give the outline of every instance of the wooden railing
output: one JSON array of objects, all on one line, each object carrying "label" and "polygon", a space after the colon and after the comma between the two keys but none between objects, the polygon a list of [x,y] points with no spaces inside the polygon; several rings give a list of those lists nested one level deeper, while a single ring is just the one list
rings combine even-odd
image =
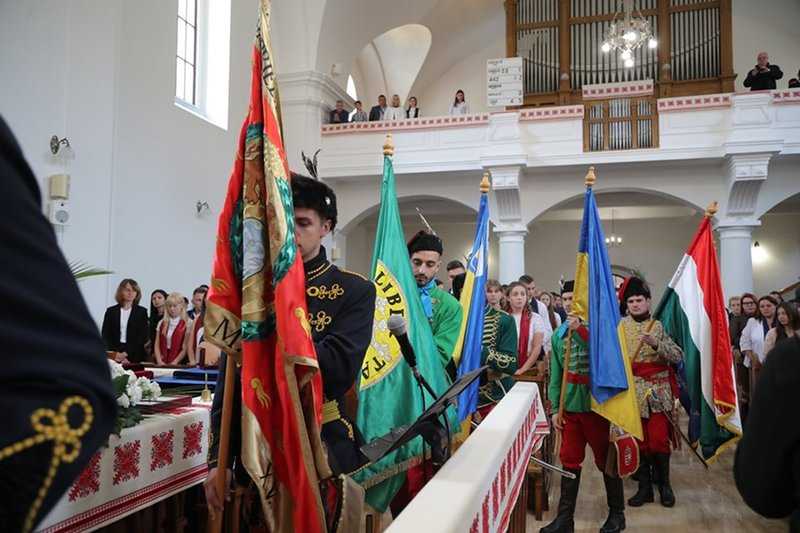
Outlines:
[{"label": "wooden railing", "polygon": [[584,152],[652,148],[658,147],[658,117],[655,97],[641,97],[621,98],[601,100],[593,100],[585,104],[584,123]]},{"label": "wooden railing", "polygon": [[582,102],[581,87],[587,84],[599,84],[653,79],[656,83],[656,96],[663,97],[734,92],[734,78],[732,54],[732,0],[635,0],[635,6],[650,23],[659,45],[654,51],[645,46],[634,52],[635,65],[630,69],[623,67],[615,53],[604,54],[600,48],[609,25],[621,3],[613,0],[505,0],[507,57],[523,56],[524,71],[525,105],[568,105]]}]

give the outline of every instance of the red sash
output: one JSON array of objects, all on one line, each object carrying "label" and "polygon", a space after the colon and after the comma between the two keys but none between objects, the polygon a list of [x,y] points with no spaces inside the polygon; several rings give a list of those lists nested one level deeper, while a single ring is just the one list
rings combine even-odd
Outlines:
[{"label": "red sash", "polygon": [[666,379],[670,386],[674,398],[679,397],[679,391],[676,374],[672,366],[664,363],[644,362],[634,361],[632,364],[632,370],[634,375],[642,378],[648,381],[657,382],[663,379],[653,377],[657,374],[667,371],[669,375]]},{"label": "red sash", "polygon": [[172,335],[169,350],[167,347],[167,337],[169,325],[169,319],[165,318],[162,322],[161,333],[159,337],[159,345],[162,356],[162,359],[165,364],[171,364],[173,360],[177,357],[181,350],[186,332],[186,324],[185,320],[180,320]]},{"label": "red sash", "polygon": [[530,330],[531,312],[529,309],[525,308],[521,314],[518,344],[518,368],[524,365],[528,359],[529,353],[528,347]]}]

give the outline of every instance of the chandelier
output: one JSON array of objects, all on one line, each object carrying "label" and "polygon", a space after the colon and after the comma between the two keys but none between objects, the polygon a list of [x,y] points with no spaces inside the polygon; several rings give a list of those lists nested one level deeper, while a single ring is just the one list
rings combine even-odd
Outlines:
[{"label": "chandelier", "polygon": [[659,45],[652,32],[649,21],[644,18],[638,9],[634,15],[633,5],[634,0],[623,0],[624,13],[622,15],[617,11],[614,16],[600,49],[606,54],[613,50],[618,51],[625,67],[630,68],[634,66],[633,52],[647,43],[649,49],[654,49]]},{"label": "chandelier", "polygon": [[615,210],[611,209],[611,218],[612,230],[610,235],[605,238],[605,244],[610,247],[615,247],[622,246],[622,236],[615,234],[614,217],[614,211]]}]

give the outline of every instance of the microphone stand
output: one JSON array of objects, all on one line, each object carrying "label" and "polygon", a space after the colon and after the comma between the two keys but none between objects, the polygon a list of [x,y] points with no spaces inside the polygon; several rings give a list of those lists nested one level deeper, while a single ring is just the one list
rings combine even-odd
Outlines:
[{"label": "microphone stand", "polygon": [[[423,413],[425,410],[425,401],[423,387],[431,396],[435,402],[439,397],[438,396],[424,377],[419,371],[416,365],[414,366],[409,365],[416,380],[419,386],[422,398],[423,406]],[[449,456],[452,443],[451,433],[445,409],[442,414],[446,433],[447,447],[445,454],[445,461]],[[426,457],[424,448],[425,444],[423,439],[423,473],[427,475],[427,470],[425,467]],[[453,405],[448,402],[447,407]]]}]

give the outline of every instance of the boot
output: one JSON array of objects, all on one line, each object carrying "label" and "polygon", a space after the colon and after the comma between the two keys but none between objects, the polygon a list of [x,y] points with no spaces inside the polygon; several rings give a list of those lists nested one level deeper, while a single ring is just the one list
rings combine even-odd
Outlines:
[{"label": "boot", "polygon": [[639,470],[639,485],[637,493],[628,500],[628,505],[632,507],[639,507],[645,504],[654,502],[654,495],[653,491],[651,466],[652,462],[650,455],[642,455],[640,458],[641,462]]},{"label": "boot", "polygon": [[624,512],[624,492],[622,479],[604,474],[604,482],[607,495],[607,501],[609,509],[609,514],[606,521],[600,529],[600,533],[618,533],[626,528]]},{"label": "boot", "polygon": [[540,529],[540,533],[574,533],[574,514],[580,481],[581,469],[576,469],[564,468],[577,476],[575,480],[564,477],[561,478],[561,490],[558,508],[558,513],[555,519],[548,525]]},{"label": "boot", "polygon": [[675,497],[669,480],[670,454],[655,454],[655,467],[659,473],[660,483],[658,486],[661,504],[665,507],[673,507],[675,504]]}]

